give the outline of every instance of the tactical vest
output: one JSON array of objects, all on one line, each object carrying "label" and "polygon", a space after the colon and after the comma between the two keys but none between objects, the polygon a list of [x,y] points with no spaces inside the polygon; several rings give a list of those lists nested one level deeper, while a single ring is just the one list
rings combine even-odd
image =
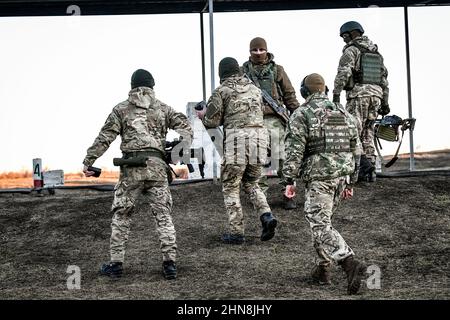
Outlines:
[{"label": "tactical vest", "polygon": [[305,156],[308,157],[316,154],[325,153],[346,153],[355,151],[357,141],[351,140],[351,135],[350,128],[346,121],[346,116],[344,110],[340,107],[332,106],[333,109],[326,108],[326,109],[319,107],[312,101],[308,103],[311,107],[306,110],[309,121],[308,122],[310,133],[314,135],[308,139],[305,149]]},{"label": "tactical vest", "polygon": [[[248,75],[255,85],[261,89],[265,90],[274,100],[278,101],[281,96],[281,89],[276,81],[277,77],[277,69],[275,63],[271,62],[263,67],[260,71],[256,70],[251,62],[249,62],[244,65],[244,72]],[[277,95],[274,93],[276,91]]]},{"label": "tactical vest", "polygon": [[368,84],[381,85],[382,77],[383,59],[381,55],[378,51],[372,51],[356,43],[352,44],[352,45],[358,48],[361,52],[360,57],[360,69],[353,72],[353,82],[360,84]]}]

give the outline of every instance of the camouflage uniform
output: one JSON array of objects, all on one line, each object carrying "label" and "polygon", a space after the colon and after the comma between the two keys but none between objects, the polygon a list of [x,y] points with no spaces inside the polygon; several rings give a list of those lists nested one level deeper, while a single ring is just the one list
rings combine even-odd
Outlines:
[{"label": "camouflage uniform", "polygon": [[347,102],[346,109],[356,118],[357,122],[359,135],[363,146],[363,153],[373,165],[376,159],[374,141],[374,120],[376,119],[383,100],[387,101],[389,93],[387,77],[388,75],[387,69],[383,65],[382,70],[382,79],[380,85],[355,83],[352,89],[346,87],[353,74],[356,70],[360,70],[360,61],[361,51],[358,47],[358,45],[371,51],[377,51],[377,46],[365,36],[359,36],[352,40],[344,46],[343,54],[339,62],[338,71],[334,83],[333,95],[340,95],[342,90],[347,90],[346,94]]},{"label": "camouflage uniform", "polygon": [[[193,132],[186,116],[155,98],[154,91],[148,87],[138,87],[130,90],[128,99],[114,107],[92,146],[87,150],[87,154],[83,162],[87,166],[92,165],[108,148],[118,135],[121,135],[122,142],[120,148],[125,153],[147,150],[153,150],[164,154],[165,139],[168,129],[176,130],[179,134],[187,139],[192,139]],[[175,229],[171,218],[172,198],[168,185],[167,170],[167,165],[161,157],[150,156],[147,161],[147,167],[121,167],[119,180],[116,186],[112,208],[113,217],[111,225],[112,231],[110,242],[110,248],[111,262],[124,262],[125,248],[130,230],[131,218],[137,199],[141,194],[149,200],[150,211],[155,218],[156,226],[164,261],[176,261],[176,254],[177,250]]]},{"label": "camouflage uniform", "polygon": [[[354,254],[340,234],[331,226],[331,218],[339,203],[342,192],[347,184],[355,182],[357,178],[357,172],[355,168],[359,159],[360,145],[355,120],[348,112],[332,103],[323,92],[310,95],[306,100],[292,115],[288,125],[286,139],[286,158],[283,169],[286,184],[292,184],[296,177],[301,177],[306,184],[305,197],[305,216],[311,227],[314,246],[319,256],[317,264],[328,265],[333,261],[338,262]],[[329,115],[332,110],[336,111],[345,121],[332,121]],[[348,147],[338,152],[329,151],[335,144],[341,144]],[[318,141],[323,141],[323,150],[319,148]],[[326,131],[326,138],[322,136]]]},{"label": "camouflage uniform", "polygon": [[261,174],[262,167],[266,159],[267,141],[267,132],[264,128],[261,91],[245,77],[236,75],[225,79],[219,87],[215,89],[208,101],[206,114],[202,121],[206,128],[212,128],[223,125],[224,131],[224,155],[221,167],[221,179],[223,187],[224,200],[226,209],[229,219],[230,233],[234,235],[244,235],[244,220],[240,198],[240,187],[241,181],[244,190],[259,215],[270,211],[265,196],[258,185],[258,181]]},{"label": "camouflage uniform", "polygon": [[[267,52],[267,62],[263,64],[255,64],[250,59],[242,65],[242,70],[256,85],[270,94],[275,101],[280,105],[285,105],[290,112],[292,112],[299,107],[299,103],[296,97],[295,91],[283,67],[273,62],[274,54]],[[283,122],[267,104],[264,104],[264,125],[269,132],[272,163],[271,164],[272,169],[278,170],[278,174],[281,178],[282,173],[281,169],[285,158],[284,149],[285,132],[286,127]],[[268,188],[267,176],[263,169],[262,174],[259,184],[265,194]]]}]

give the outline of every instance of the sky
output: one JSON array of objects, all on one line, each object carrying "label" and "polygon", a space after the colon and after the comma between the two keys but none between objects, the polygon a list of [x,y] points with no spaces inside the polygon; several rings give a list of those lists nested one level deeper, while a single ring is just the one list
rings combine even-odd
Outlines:
[{"label": "sky", "polygon": [[[181,112],[185,112],[186,103],[202,100],[202,80],[199,14],[99,16],[83,16],[81,6],[81,16],[39,17],[0,17],[0,33],[2,40],[0,67],[0,172],[32,169],[32,158],[41,158],[44,168],[69,172],[80,171],[85,154],[114,106],[128,98],[131,74],[138,68],[147,69],[155,77],[155,97]],[[355,20],[362,24],[368,37],[377,44],[389,71],[391,113],[404,118],[408,117],[405,38],[403,8],[363,8],[355,9],[225,13],[214,13],[214,37],[215,85],[219,83],[217,68],[219,61],[226,56],[235,57],[241,65],[249,58],[249,41],[256,36],[266,38],[269,52],[275,55],[275,62],[283,66],[296,90],[300,103],[304,101],[299,92],[300,82],[308,74],[315,72],[321,74],[331,90],[344,43],[339,36],[339,28],[346,21]],[[448,39],[450,7],[408,8],[409,22],[413,117],[417,119],[414,135],[415,152],[450,148],[448,122],[450,110],[445,94],[450,88],[450,43]],[[119,137],[104,155],[96,161],[95,166],[113,169],[112,158],[121,155]],[[211,94],[210,81],[208,14],[204,14],[205,29],[207,98]],[[394,154],[397,144],[384,142],[382,151],[384,155]],[[409,153],[409,135],[405,134],[401,152]],[[346,102],[342,93],[340,102]],[[177,135],[170,133],[169,138]]]}]

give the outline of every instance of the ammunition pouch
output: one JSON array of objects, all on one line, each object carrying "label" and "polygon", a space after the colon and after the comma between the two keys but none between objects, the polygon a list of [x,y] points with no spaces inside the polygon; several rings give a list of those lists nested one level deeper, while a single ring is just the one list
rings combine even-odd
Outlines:
[{"label": "ammunition pouch", "polygon": [[324,153],[344,153],[353,152],[356,147],[356,143],[352,142],[348,126],[345,119],[345,115],[339,110],[334,110],[326,117],[325,122],[321,124],[320,135],[319,137],[313,137],[306,142],[305,153],[306,157],[317,154]]}]

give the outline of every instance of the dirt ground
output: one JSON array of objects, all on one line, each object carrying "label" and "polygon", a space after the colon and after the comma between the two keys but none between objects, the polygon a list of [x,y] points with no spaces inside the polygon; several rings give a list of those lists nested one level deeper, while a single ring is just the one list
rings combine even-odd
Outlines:
[{"label": "dirt ground", "polygon": [[[112,191],[78,190],[56,190],[56,195],[35,196],[27,194],[0,193],[0,299],[245,299],[429,299],[449,300],[450,250],[450,176],[426,176],[403,178],[379,178],[376,183],[358,183],[353,200],[343,202],[333,218],[333,223],[359,257],[375,270],[381,270],[379,289],[370,274],[359,295],[346,296],[346,282],[344,274],[338,267],[333,268],[333,285],[323,287],[314,284],[309,277],[314,255],[309,228],[302,213],[303,191],[298,196],[299,210],[285,211],[282,206],[277,179],[270,179],[269,203],[280,223],[275,238],[267,242],[260,242],[260,221],[243,195],[247,242],[241,246],[225,245],[220,242],[220,235],[226,231],[226,218],[220,185],[209,181],[171,187],[174,201],[173,217],[177,232],[179,250],[178,263],[179,277],[173,281],[164,280],[161,273],[161,259],[153,218],[145,209],[145,199],[141,203],[141,209],[135,214],[124,266],[124,277],[116,281],[99,276],[98,270],[101,263],[108,260],[111,215],[109,211],[113,196]],[[71,264],[81,269],[81,288],[73,291],[67,288],[68,268]],[[407,159],[400,159],[399,165],[407,166]],[[448,164],[448,158],[441,159],[441,166]]]}]

